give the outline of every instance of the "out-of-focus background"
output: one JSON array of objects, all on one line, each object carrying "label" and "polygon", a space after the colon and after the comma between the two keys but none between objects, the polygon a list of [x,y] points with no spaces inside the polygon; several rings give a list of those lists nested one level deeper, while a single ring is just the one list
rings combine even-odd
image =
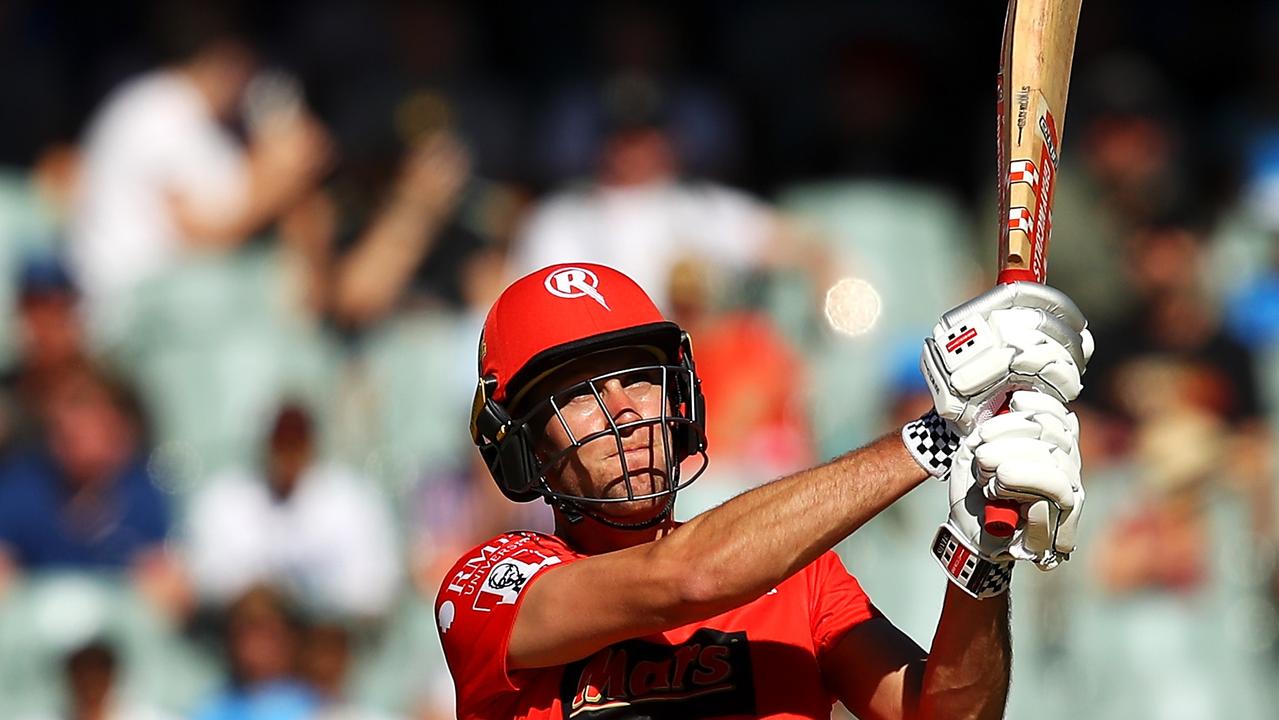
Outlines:
[{"label": "out-of-focus background", "polygon": [[[481,316],[509,279],[560,259],[606,262],[633,274],[693,336],[709,403],[710,471],[680,498],[684,518],[756,484],[855,447],[915,416],[929,403],[916,368],[919,342],[940,312],[991,284],[994,264],[994,78],[1004,2],[420,3],[14,2],[0,10],[0,717],[228,718],[451,718],[452,692],[429,609],[443,572],[465,548],[504,528],[548,526],[546,506],[507,504],[486,476],[466,433]],[[1079,411],[1084,418],[1088,505],[1079,553],[1051,576],[1022,568],[1014,583],[1015,666],[1010,718],[1272,719],[1276,708],[1275,425],[1279,391],[1279,7],[1270,2],[1087,2],[1078,39],[1054,221],[1051,278],[1088,312],[1099,342]],[[944,486],[928,483],[839,547],[882,611],[927,645],[946,583],[925,548],[945,512]]]}]

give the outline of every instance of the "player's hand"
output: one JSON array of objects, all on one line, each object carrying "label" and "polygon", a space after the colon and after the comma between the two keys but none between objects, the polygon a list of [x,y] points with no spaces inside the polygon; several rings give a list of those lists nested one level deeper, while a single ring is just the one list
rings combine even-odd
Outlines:
[{"label": "player's hand", "polygon": [[[1001,580],[1004,588],[1014,560],[1029,560],[1043,570],[1052,570],[1073,551],[1085,495],[1080,478],[1079,425],[1076,416],[1047,394],[1021,390],[1012,394],[1008,413],[982,421],[972,433],[962,439],[955,454],[949,478],[950,515],[934,543],[934,553],[952,579],[974,594],[993,594]],[[1010,499],[1022,504],[1025,520],[1011,538],[1001,538],[987,534],[983,528],[984,505],[988,499]],[[974,584],[972,574],[982,575]]]},{"label": "player's hand", "polygon": [[939,415],[954,424],[959,436],[968,435],[979,421],[992,415],[1011,390],[1031,388],[1045,392],[1064,403],[1074,400],[1082,388],[1082,376],[1093,351],[1093,339],[1082,313],[1064,293],[1047,286],[1024,281],[1000,286],[945,313],[925,343],[920,363]]}]

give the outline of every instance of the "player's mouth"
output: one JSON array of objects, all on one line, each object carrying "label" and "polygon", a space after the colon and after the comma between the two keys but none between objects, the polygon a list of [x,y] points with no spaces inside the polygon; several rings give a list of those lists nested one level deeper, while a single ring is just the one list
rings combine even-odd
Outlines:
[{"label": "player's mouth", "polygon": [[[646,460],[652,455],[653,447],[650,443],[644,443],[631,446],[623,445],[622,450],[628,462]],[[604,457],[608,459],[619,456],[619,452],[615,448]]]}]

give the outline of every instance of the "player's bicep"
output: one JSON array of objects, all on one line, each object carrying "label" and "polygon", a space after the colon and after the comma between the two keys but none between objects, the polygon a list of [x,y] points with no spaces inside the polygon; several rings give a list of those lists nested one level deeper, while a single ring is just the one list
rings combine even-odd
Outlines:
[{"label": "player's bicep", "polygon": [[851,627],[820,659],[823,675],[827,686],[856,716],[865,720],[897,720],[913,716],[920,692],[927,653],[907,635],[883,617],[875,617]]},{"label": "player's bicep", "polygon": [[544,571],[526,589],[512,629],[507,651],[507,667],[512,670],[561,665],[585,657],[615,642],[671,628],[683,623],[679,615],[681,602],[679,577],[676,570],[655,559],[650,546],[646,545],[580,560]]}]

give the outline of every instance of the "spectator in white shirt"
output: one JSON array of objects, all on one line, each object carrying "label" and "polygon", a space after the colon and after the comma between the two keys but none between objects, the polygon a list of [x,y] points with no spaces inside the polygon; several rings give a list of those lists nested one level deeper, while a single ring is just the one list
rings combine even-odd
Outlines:
[{"label": "spectator in white shirt", "polygon": [[226,127],[235,117],[254,69],[254,53],[215,4],[180,15],[166,35],[177,38],[174,63],[127,82],[110,94],[91,119],[84,143],[83,169],[70,232],[70,256],[96,322],[108,341],[127,328],[128,294],[141,282],[164,273],[189,254],[219,252],[234,248],[289,210],[314,188],[329,165],[330,149],[325,133],[297,102],[277,104],[276,111],[254,121],[248,148]]},{"label": "spectator in white shirt", "polygon": [[295,601],[318,614],[356,619],[381,617],[390,609],[402,577],[401,559],[386,498],[377,493],[370,481],[341,466],[316,461],[315,433],[309,413],[298,406],[286,404],[279,411],[271,431],[265,466],[259,471],[231,471],[214,478],[192,502],[188,531],[188,562],[198,592],[204,601],[223,606],[258,583],[267,583],[285,590]]},{"label": "spectator in white shirt", "polygon": [[538,205],[512,250],[511,269],[517,276],[564,261],[592,262],[616,267],[632,277],[668,310],[668,282],[671,268],[679,261],[691,260],[708,267],[732,272],[781,265],[824,269],[820,250],[768,205],[740,191],[714,183],[681,181],[679,159],[667,126],[667,113],[660,90],[647,84],[619,83],[604,90],[606,129],[596,178],[551,196]]}]

